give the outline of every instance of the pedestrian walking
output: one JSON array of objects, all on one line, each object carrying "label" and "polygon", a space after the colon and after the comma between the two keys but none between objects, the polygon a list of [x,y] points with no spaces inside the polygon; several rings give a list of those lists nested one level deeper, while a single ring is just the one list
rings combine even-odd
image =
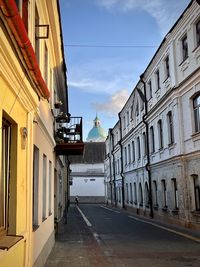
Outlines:
[{"label": "pedestrian walking", "polygon": [[78,207],[79,201],[79,199],[77,195],[75,198],[75,202]]}]

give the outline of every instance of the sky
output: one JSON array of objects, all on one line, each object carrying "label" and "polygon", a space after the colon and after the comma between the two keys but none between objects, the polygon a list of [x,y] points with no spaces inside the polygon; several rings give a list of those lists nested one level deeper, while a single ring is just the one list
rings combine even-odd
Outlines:
[{"label": "sky", "polygon": [[60,0],[61,16],[64,46],[65,58],[67,69],[67,73],[69,100],[69,111],[72,116],[83,117],[83,121],[84,141],[89,131],[93,126],[93,121],[97,113],[101,123],[101,125],[107,132],[109,128],[113,128],[118,119],[118,114],[124,105],[138,81],[140,76],[144,71],[164,37],[190,2],[190,0],[82,0]]}]

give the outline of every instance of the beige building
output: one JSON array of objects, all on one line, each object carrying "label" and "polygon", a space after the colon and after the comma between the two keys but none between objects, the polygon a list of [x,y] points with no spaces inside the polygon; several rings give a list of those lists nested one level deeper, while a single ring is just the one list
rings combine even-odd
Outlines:
[{"label": "beige building", "polygon": [[0,122],[1,129],[0,134],[1,141],[0,146],[0,168],[1,172],[0,179],[0,267],[17,266],[21,267],[38,266],[43,266],[54,244],[54,228],[62,218],[66,211],[68,196],[68,171],[69,165],[66,155],[83,153],[82,132],[82,118],[72,118],[68,112],[68,103],[66,69],[63,50],[63,44],[58,1],[46,0],[42,1],[32,0],[9,1],[1,0],[0,5]]}]

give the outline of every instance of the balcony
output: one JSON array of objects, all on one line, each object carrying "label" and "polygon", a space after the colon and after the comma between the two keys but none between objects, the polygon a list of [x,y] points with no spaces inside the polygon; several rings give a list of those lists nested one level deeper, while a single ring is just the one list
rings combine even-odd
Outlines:
[{"label": "balcony", "polygon": [[65,115],[60,114],[62,115],[57,116],[56,119],[56,123],[57,129],[55,133],[55,137],[56,145],[55,150],[57,155],[83,155],[84,145],[82,137],[82,117],[71,117],[69,118]]}]

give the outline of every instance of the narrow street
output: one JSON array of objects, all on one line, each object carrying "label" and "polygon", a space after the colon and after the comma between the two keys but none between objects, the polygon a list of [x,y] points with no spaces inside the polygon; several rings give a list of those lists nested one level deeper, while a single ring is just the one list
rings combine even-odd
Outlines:
[{"label": "narrow street", "polygon": [[159,266],[165,266],[180,267],[187,266],[200,267],[200,235],[194,232],[164,225],[158,224],[153,220],[136,216],[125,211],[112,208],[101,205],[81,205],[78,207],[71,205],[68,216],[68,223],[63,225],[58,234],[55,245],[47,261],[45,267],[74,267],[91,266],[108,267],[112,266],[121,267],[126,266],[137,267],[150,266],[154,267]]}]

